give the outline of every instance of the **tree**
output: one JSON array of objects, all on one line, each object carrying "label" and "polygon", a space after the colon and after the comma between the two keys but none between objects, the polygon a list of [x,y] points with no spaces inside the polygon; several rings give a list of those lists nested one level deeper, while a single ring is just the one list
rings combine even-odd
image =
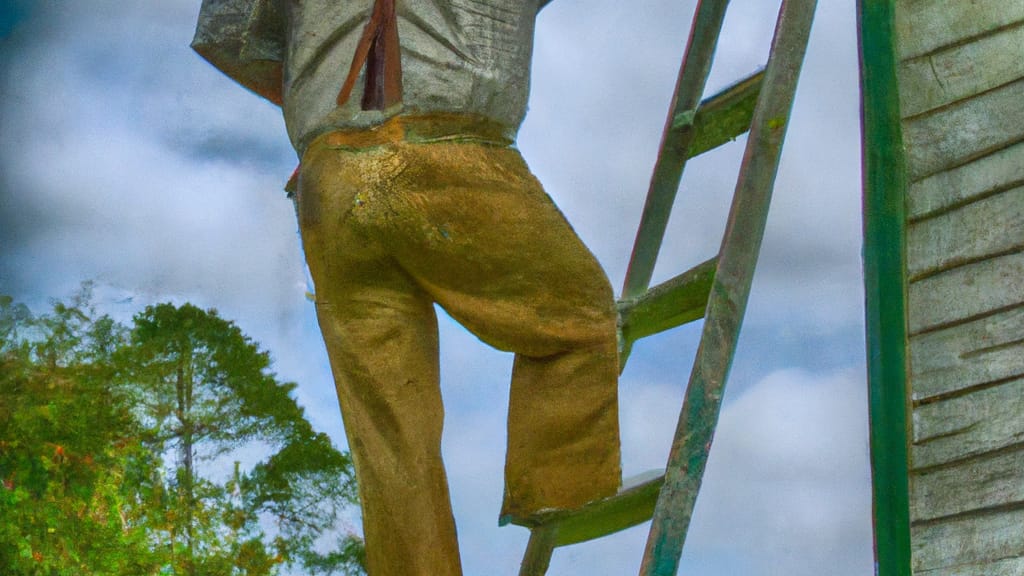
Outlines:
[{"label": "tree", "polygon": [[135,477],[159,466],[159,460],[138,442],[138,428],[112,377],[112,354],[124,330],[107,317],[95,318],[88,304],[88,287],[68,304],[54,302],[53,313],[35,318],[26,307],[0,295],[0,542],[0,564],[7,574],[151,574],[158,564],[149,550],[147,535],[134,520],[135,512],[144,506],[146,486]]},{"label": "tree", "polygon": [[[0,566],[13,575],[141,575],[145,574],[268,575],[299,567],[312,574],[363,574],[361,540],[336,528],[340,514],[356,501],[350,457],[335,449],[328,437],[313,430],[291,394],[296,385],[279,382],[270,370],[270,357],[232,323],[188,304],[151,306],[135,317],[130,328],[94,313],[87,285],[70,303],[55,302],[51,313],[37,317],[8,297],[0,297]],[[251,462],[247,467],[232,459],[238,455]]]},{"label": "tree", "polygon": [[[318,550],[343,509],[356,502],[355,481],[349,456],[336,450],[326,435],[315,433],[291,395],[296,384],[279,382],[269,370],[270,358],[235,325],[220,318],[214,310],[204,311],[192,305],[160,304],[137,315],[126,352],[132,381],[140,392],[140,412],[155,451],[175,454],[173,474],[169,474],[168,491],[175,499],[167,504],[166,543],[175,563],[186,574],[207,573],[229,560],[246,574],[270,574],[275,564],[296,565],[317,573],[358,572],[358,538],[343,534],[326,553]],[[200,463],[224,462],[224,457],[256,442],[275,451],[246,474],[237,465],[231,480],[219,484],[200,472]],[[261,521],[274,523],[273,535],[263,528]]]}]

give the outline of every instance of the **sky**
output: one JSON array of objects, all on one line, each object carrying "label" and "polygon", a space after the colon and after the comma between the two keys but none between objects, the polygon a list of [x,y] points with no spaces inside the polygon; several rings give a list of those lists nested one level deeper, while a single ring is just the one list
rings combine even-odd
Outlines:
[{"label": "sky", "polygon": [[[312,303],[293,210],[281,189],[296,162],[278,109],[234,84],[188,49],[201,0],[5,0],[0,9],[0,290],[42,312],[51,298],[69,296],[83,280],[93,280],[100,310],[125,321],[148,304],[169,301],[216,308],[269,350],[279,376],[298,383],[297,397],[315,426],[345,446],[337,402]],[[861,272],[860,147],[854,0],[821,1],[797,96],[748,310],[714,443],[678,573],[706,576],[863,575],[873,571]],[[695,4],[694,0],[558,0],[538,17],[530,108],[517,145],[546,189],[605,268],[614,287],[621,286]],[[498,528],[511,355],[490,349],[444,316],[441,323],[442,391],[446,406],[444,449],[466,574],[515,575],[529,534],[519,527]],[[624,475],[664,467],[700,333],[700,322],[638,342],[619,384]],[[714,255],[719,245],[745,140],[741,139],[689,162],[653,281],[663,281]],[[765,0],[732,0],[708,86],[708,95],[759,68],[765,61],[779,3]],[[638,572],[648,526],[642,525],[609,538],[556,550],[549,574],[619,575]]]}]

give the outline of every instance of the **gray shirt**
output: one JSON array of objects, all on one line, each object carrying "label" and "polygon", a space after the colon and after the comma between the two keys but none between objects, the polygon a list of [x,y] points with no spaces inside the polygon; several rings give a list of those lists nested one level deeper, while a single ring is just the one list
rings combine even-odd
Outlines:
[{"label": "gray shirt", "polygon": [[396,0],[401,51],[403,95],[401,104],[385,111],[361,110],[362,77],[355,86],[354,95],[342,106],[335,105],[338,92],[349,70],[357,44],[372,10],[373,0],[203,0],[193,47],[213,64],[240,83],[282,105],[289,136],[299,155],[316,135],[335,129],[369,127],[397,114],[450,112],[480,115],[517,130],[525,115],[529,89],[529,73],[536,13],[547,0]]}]

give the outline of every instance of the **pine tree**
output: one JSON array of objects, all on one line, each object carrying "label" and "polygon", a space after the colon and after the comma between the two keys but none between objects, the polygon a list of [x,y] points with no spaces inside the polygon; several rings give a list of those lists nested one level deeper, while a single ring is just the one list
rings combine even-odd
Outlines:
[{"label": "pine tree", "polygon": [[351,459],[311,427],[292,395],[296,384],[280,382],[270,370],[270,357],[234,324],[196,306],[163,304],[144,309],[127,328],[91,309],[88,286],[68,303],[55,302],[51,313],[36,317],[6,296],[0,299],[0,564],[8,575],[141,575],[145,574],[274,575],[300,568],[311,574],[363,574],[361,540],[338,526],[343,515],[357,501]]}]

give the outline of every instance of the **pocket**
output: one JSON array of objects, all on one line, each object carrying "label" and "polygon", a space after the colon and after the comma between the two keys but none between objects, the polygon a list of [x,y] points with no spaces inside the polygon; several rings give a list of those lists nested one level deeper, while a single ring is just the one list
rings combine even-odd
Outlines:
[{"label": "pocket", "polygon": [[347,213],[351,212],[351,199],[362,185],[360,180],[358,166],[352,166],[352,161],[346,157],[354,153],[323,147],[310,148],[303,157],[299,170],[296,194],[298,221],[302,229],[320,225],[324,221],[330,222],[334,216],[347,218]]}]

